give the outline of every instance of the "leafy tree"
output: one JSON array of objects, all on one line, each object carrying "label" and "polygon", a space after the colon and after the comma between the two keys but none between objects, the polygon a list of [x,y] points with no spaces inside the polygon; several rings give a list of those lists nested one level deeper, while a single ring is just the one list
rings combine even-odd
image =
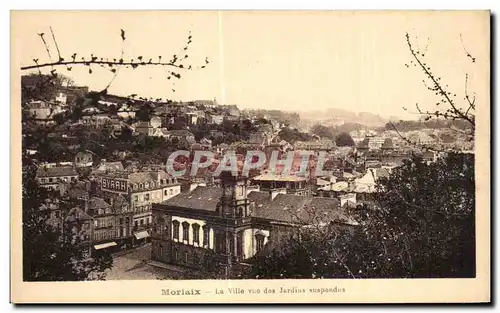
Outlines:
[{"label": "leafy tree", "polygon": [[337,146],[351,146],[349,147],[355,146],[355,143],[351,136],[347,133],[343,132],[338,135],[335,140]]},{"label": "leafy tree", "polygon": [[152,116],[153,116],[153,108],[147,103],[146,103],[140,107],[136,114],[136,118],[141,121],[150,121]]},{"label": "leafy tree", "polygon": [[393,171],[390,177],[381,179],[378,183],[377,206],[371,210],[366,207],[349,210],[350,214],[360,223],[352,232],[339,230],[313,228],[302,232],[300,237],[291,237],[284,247],[258,259],[248,276],[260,278],[430,278],[475,277],[475,204],[474,159],[473,155],[461,154],[451,154],[435,163],[429,164],[419,157],[415,156]]},{"label": "leafy tree", "polygon": [[389,178],[382,178],[379,183],[379,191],[377,200],[383,210],[374,220],[371,228],[379,228],[394,248],[392,262],[399,263],[403,271],[399,276],[408,277],[475,277],[475,201],[474,156],[470,154],[461,154],[451,153],[445,158],[440,159],[435,163],[428,164],[421,158],[416,156],[394,171]]},{"label": "leafy tree", "polygon": [[289,127],[285,127],[278,134],[281,139],[286,141],[290,143],[294,143],[297,141],[307,141],[312,139],[311,135],[307,133],[303,133],[299,131],[296,129],[290,129]]},{"label": "leafy tree", "polygon": [[22,196],[23,228],[23,281],[70,281],[103,279],[105,275],[105,270],[112,267],[112,257],[108,254],[103,254],[89,258],[84,258],[81,251],[72,237],[71,232],[66,229],[62,233],[47,222],[50,217],[50,210],[40,208],[50,200],[54,200],[55,196],[43,188],[39,186],[35,178],[37,168],[25,157],[23,176]]},{"label": "leafy tree", "polygon": [[333,131],[332,128],[319,124],[315,124],[311,129],[311,133],[317,135],[322,138],[333,139],[331,140],[335,139],[335,136]]},{"label": "leafy tree", "polygon": [[132,141],[133,137],[133,132],[131,128],[126,126],[123,126],[121,132],[120,136],[119,137],[120,140],[125,141],[127,142]]}]

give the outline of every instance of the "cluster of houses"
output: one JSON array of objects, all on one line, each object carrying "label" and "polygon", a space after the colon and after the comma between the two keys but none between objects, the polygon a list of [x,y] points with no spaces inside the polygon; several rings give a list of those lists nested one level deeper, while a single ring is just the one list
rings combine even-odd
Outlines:
[{"label": "cluster of houses", "polygon": [[153,203],[160,203],[181,193],[179,181],[159,168],[151,168],[138,171],[133,168],[125,170],[121,162],[107,162],[103,159],[98,166],[90,166],[91,173],[88,178],[82,180],[79,171],[83,168],[77,166],[77,161],[73,164],[41,164],[37,173],[37,179],[41,186],[59,193],[61,199],[65,201],[75,200],[76,205],[69,210],[64,208],[58,200],[49,202],[44,207],[50,210],[49,223],[62,231],[71,231],[80,237],[79,244],[86,255],[90,255],[94,252],[103,249],[118,250],[144,243],[150,235],[151,223],[151,207]]},{"label": "cluster of houses", "polygon": [[[243,116],[236,106],[219,105],[216,101],[200,100],[183,103],[157,103],[150,119],[125,123],[129,119],[134,119],[139,109],[127,97],[105,96],[98,100],[99,107],[86,107],[79,123],[94,128],[111,125],[116,136],[124,127],[130,127],[135,134],[166,138],[180,149],[213,151],[217,156],[233,150],[241,157],[249,150],[262,150],[268,158],[276,150],[282,157],[289,151],[312,151],[315,159],[322,151],[328,155],[321,175],[316,175],[314,162],[304,174],[296,172],[303,160],[298,156],[294,156],[291,173],[284,173],[265,164],[247,177],[233,176],[225,172],[216,177],[207,168],[193,176],[175,177],[166,172],[166,164],[151,164],[146,167],[139,167],[132,163],[125,167],[121,161],[96,160],[96,156],[90,151],[80,151],[73,162],[39,165],[37,180],[41,186],[59,193],[62,200],[52,200],[41,207],[50,211],[49,223],[63,231],[71,231],[84,253],[88,256],[103,250],[116,251],[152,241],[151,260],[199,269],[233,269],[250,264],[257,257],[280,247],[295,230],[315,224],[351,229],[359,223],[349,214],[352,207],[372,207],[378,179],[390,176],[391,172],[415,151],[401,142],[400,137],[391,132],[377,133],[373,131],[350,133],[356,145],[352,147],[336,147],[335,142],[314,136],[312,140],[289,143],[279,137],[280,130],[285,126],[272,119],[265,123],[254,123],[258,117]],[[189,126],[204,124],[220,125],[226,121],[240,123],[243,118],[250,121],[254,129],[247,140],[213,146],[211,138],[217,137],[219,130],[209,130],[207,136],[197,141]],[[41,123],[52,123],[55,112],[61,112],[69,105],[74,93],[68,89],[58,92],[53,102],[34,101],[28,104],[29,112]],[[436,144],[436,136],[424,131],[407,135],[420,144]],[[421,154],[429,162],[435,161],[438,156],[435,152],[426,151]],[[61,202],[74,199],[76,205],[68,209]],[[180,121],[185,125],[185,129],[171,129]],[[112,115],[103,109],[112,106],[116,109]]]}]

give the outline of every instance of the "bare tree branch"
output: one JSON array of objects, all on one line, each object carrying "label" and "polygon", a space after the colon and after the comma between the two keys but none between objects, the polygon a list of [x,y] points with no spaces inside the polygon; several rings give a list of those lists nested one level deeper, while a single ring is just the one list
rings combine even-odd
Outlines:
[{"label": "bare tree branch", "polygon": [[[420,54],[414,50],[412,46],[410,38],[408,33],[406,33],[406,38],[409,49],[413,57],[417,63],[424,72],[428,78],[432,81],[437,92],[439,94],[447,101],[451,108],[452,113],[456,115],[450,115],[451,118],[462,119],[470,123],[470,124],[474,129],[475,125],[474,120],[469,116],[463,112],[459,109],[457,107],[454,102],[449,96],[449,92],[445,91],[445,90],[439,82],[437,78],[430,72],[430,68],[423,64],[419,58],[417,54]],[[447,114],[446,113],[442,113],[446,118]],[[439,111],[437,111],[439,115]]]},{"label": "bare tree branch", "polygon": [[465,47],[462,36],[461,32],[460,34],[460,38],[462,45],[462,47],[467,57],[471,59],[472,63],[475,63],[476,59],[476,58],[471,55]]}]

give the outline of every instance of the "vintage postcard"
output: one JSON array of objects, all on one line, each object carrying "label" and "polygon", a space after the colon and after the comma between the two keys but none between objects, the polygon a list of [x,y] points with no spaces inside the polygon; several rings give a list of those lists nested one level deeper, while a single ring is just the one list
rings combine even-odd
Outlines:
[{"label": "vintage postcard", "polygon": [[15,303],[72,303],[77,302],[132,303],[416,303],[490,302],[490,11],[12,11],[11,16],[11,301]]}]

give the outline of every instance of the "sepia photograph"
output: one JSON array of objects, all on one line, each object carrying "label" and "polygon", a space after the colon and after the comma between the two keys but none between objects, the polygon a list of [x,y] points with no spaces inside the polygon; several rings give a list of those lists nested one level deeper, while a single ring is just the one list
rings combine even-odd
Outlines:
[{"label": "sepia photograph", "polygon": [[24,302],[359,302],[490,302],[490,11],[11,11],[11,302]]}]

